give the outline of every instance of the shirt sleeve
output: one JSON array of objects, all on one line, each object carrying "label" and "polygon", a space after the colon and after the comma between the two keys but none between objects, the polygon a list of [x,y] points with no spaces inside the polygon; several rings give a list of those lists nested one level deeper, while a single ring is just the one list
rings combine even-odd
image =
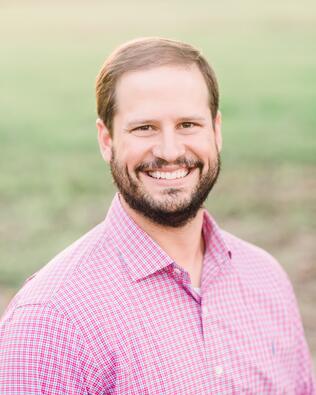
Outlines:
[{"label": "shirt sleeve", "polygon": [[95,365],[89,354],[81,337],[74,326],[67,318],[51,307],[36,305],[31,305],[18,308],[0,323],[0,394],[5,395],[37,395],[41,394],[58,395],[85,395],[89,393],[97,393],[97,388],[90,392],[87,386],[86,380],[89,374],[90,382],[102,384],[98,379],[98,373]]},{"label": "shirt sleeve", "polygon": [[313,366],[307,343],[305,338],[304,331],[298,307],[296,299],[293,291],[291,286],[291,309],[292,313],[293,321],[295,348],[296,352],[295,357],[296,362],[295,365],[295,395],[316,395],[316,389],[315,376],[313,370]]}]

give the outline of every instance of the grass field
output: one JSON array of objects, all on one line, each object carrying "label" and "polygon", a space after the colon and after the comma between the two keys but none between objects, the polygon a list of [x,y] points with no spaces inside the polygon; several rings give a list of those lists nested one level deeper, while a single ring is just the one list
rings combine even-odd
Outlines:
[{"label": "grass field", "polygon": [[0,68],[0,164],[1,168],[0,201],[1,217],[0,310],[4,309],[9,299],[26,277],[39,268],[61,249],[103,219],[114,191],[108,171],[98,152],[95,127],[94,78],[108,53],[119,43],[138,36],[159,35],[187,41],[201,48],[216,70],[220,81],[224,139],[223,168],[221,179],[214,193],[208,200],[208,206],[222,227],[263,247],[277,257],[291,278],[297,294],[309,343],[316,362],[316,263],[315,230],[316,110],[316,4],[312,1],[286,1],[263,2],[246,0],[198,1],[194,3],[177,0],[172,2],[118,1],[105,2],[94,0],[89,2],[77,1],[1,1],[0,6],[0,29],[1,45]]}]

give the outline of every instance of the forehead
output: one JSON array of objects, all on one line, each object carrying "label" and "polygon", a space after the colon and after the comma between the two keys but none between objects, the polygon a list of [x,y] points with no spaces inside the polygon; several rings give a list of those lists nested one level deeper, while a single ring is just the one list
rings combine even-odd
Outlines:
[{"label": "forehead", "polygon": [[204,107],[208,108],[209,97],[207,85],[201,72],[195,64],[189,65],[176,65],[162,66],[148,69],[129,72],[123,74],[117,82],[115,94],[116,100],[116,113],[129,112],[141,107],[144,112],[149,108],[153,111],[156,109],[158,111],[168,108],[172,109],[190,107]]}]

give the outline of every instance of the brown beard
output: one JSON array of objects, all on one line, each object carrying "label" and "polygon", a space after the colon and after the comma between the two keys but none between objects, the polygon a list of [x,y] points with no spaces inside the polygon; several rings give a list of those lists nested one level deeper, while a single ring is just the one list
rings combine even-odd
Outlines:
[{"label": "brown beard", "polygon": [[[188,199],[177,200],[176,197],[179,191],[177,188],[169,188],[164,191],[166,198],[165,202],[157,202],[145,191],[141,189],[141,184],[133,179],[129,173],[127,167],[121,166],[116,159],[114,149],[112,152],[112,158],[110,163],[112,176],[119,191],[128,205],[137,212],[154,222],[161,225],[169,227],[182,227],[195,217],[198,211],[202,206],[217,180],[220,172],[220,157],[218,152],[216,159],[213,163],[209,163],[209,170],[203,176],[203,170],[204,164],[200,161],[194,161],[184,158],[180,158],[173,164],[184,165],[188,168],[195,168],[199,169],[199,181]],[[134,171],[139,181],[138,173],[150,169],[151,170],[156,170],[169,163],[161,159],[158,159],[153,162],[140,164]]]}]

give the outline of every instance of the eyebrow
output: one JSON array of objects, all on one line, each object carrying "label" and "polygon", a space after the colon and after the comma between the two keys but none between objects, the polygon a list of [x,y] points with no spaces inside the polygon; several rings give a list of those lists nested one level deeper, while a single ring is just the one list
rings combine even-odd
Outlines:
[{"label": "eyebrow", "polygon": [[179,118],[180,123],[181,122],[190,121],[201,122],[205,122],[206,120],[206,118],[200,116],[196,116],[192,115],[194,116],[188,116]]},{"label": "eyebrow", "polygon": [[135,127],[141,125],[143,125],[157,123],[157,119],[156,121],[152,119],[137,119],[139,120],[134,120],[127,123],[126,126],[127,129]]},{"label": "eyebrow", "polygon": [[[139,119],[128,122],[126,125],[127,130],[128,129],[141,125],[154,124],[158,122],[160,122],[159,121],[152,119]],[[193,115],[191,116],[179,117],[181,118],[177,119],[177,122],[187,122],[191,121],[196,122],[206,122],[206,120],[205,118],[200,116]]]}]

